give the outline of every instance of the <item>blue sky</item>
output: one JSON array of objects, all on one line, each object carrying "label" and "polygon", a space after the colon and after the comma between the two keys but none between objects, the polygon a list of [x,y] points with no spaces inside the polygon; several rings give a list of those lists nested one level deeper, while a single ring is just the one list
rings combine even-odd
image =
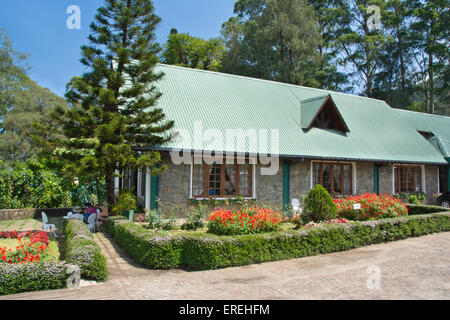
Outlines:
[{"label": "blue sky", "polygon": [[[12,41],[15,50],[29,55],[28,59],[29,73],[30,77],[40,85],[48,88],[60,96],[64,95],[66,83],[74,76],[81,75],[84,69],[80,62],[80,46],[87,43],[87,37],[89,33],[89,25],[95,15],[97,8],[103,4],[103,0],[15,0],[11,1],[1,0],[0,5],[0,28],[5,28]],[[185,32],[203,38],[209,38],[219,36],[222,23],[233,15],[233,8],[235,0],[154,0],[156,14],[163,19],[156,32],[157,39],[160,44],[165,42],[171,28],[175,27],[180,32]],[[81,10],[81,30],[69,30],[66,26],[66,21],[70,15],[65,12],[70,5],[78,5]]]}]

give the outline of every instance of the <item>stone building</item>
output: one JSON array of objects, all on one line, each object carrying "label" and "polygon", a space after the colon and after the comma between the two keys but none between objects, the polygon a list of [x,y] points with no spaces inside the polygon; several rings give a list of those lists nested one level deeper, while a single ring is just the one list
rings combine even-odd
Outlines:
[{"label": "stone building", "polygon": [[166,212],[175,207],[183,209],[197,201],[208,199],[223,201],[234,199],[254,199],[281,207],[287,207],[293,198],[302,198],[315,184],[321,184],[331,193],[344,195],[370,193],[382,193],[400,195],[424,193],[429,204],[433,202],[435,195],[450,190],[450,117],[439,116],[395,109],[383,101],[352,95],[239,76],[159,64],[157,69],[166,75],[156,85],[163,94],[158,103],[168,118],[175,121],[171,141],[164,146],[140,147],[140,151],[159,150],[168,169],[159,176],[151,176],[147,170],[124,170],[120,179],[116,177],[116,190],[133,188],[142,206],[148,209],[160,208]]}]

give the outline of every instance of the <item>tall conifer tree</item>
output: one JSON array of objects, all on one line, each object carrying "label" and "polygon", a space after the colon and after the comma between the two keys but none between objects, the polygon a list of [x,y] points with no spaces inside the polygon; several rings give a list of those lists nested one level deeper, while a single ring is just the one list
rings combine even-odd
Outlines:
[{"label": "tall conifer tree", "polygon": [[153,176],[158,174],[166,168],[162,166],[156,168],[161,158],[159,153],[154,151],[143,153],[135,151],[135,147],[144,146],[153,146],[164,143],[170,139],[168,132],[174,125],[173,121],[167,120],[163,110],[155,105],[161,94],[154,85],[164,75],[155,71],[155,66],[158,62],[159,45],[155,41],[155,29],[161,19],[155,14],[152,0],[105,0],[104,6],[99,8],[94,21],[90,26],[89,45],[83,46],[81,62],[88,69],[82,76],[72,78],[67,87],[66,99],[73,105],[69,111],[58,109],[53,115],[62,122],[66,139],[63,141],[66,149],[75,158],[79,172],[103,172],[106,184],[107,201],[110,208],[115,204],[114,183],[115,171],[130,167],[149,167]]}]

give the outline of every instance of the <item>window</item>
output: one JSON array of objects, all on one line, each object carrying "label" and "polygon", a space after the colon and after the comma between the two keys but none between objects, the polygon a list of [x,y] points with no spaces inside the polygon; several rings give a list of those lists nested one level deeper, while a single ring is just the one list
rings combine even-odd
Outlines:
[{"label": "window", "polygon": [[232,164],[221,164],[215,163],[211,165],[203,164],[194,164],[192,172],[192,198],[218,198],[235,197],[240,195],[246,197],[252,197],[253,195],[252,189],[253,181],[253,167],[249,164],[240,164],[236,163]]},{"label": "window", "polygon": [[352,185],[352,164],[334,163],[313,163],[313,185],[321,184],[329,193],[348,194],[353,194]]},{"label": "window", "polygon": [[422,192],[422,171],[420,166],[395,166],[394,169],[394,176],[395,194],[402,193],[413,193]]}]

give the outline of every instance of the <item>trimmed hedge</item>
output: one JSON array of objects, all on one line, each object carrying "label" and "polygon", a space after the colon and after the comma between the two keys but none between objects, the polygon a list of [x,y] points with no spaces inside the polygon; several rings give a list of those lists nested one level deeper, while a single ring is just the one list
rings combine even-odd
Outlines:
[{"label": "trimmed hedge", "polygon": [[344,224],[333,224],[315,228],[271,233],[234,236],[218,236],[210,234],[196,232],[173,234],[166,232],[153,232],[126,220],[120,217],[109,218],[104,229],[112,235],[115,241],[127,251],[130,256],[140,263],[155,269],[165,269],[181,267],[188,267],[195,270],[203,270],[250,264],[309,256],[346,250],[372,244],[418,236],[450,230],[450,212],[406,217],[393,218],[374,221],[355,222]]},{"label": "trimmed hedge", "polygon": [[440,206],[432,205],[431,205],[411,204],[407,204],[408,210],[408,214],[411,215],[429,214],[432,213],[450,211],[449,209]]},{"label": "trimmed hedge", "polygon": [[93,235],[86,224],[78,220],[70,220],[65,222],[64,233],[66,237],[65,250],[65,260],[69,263],[77,264],[81,270],[81,278],[101,281],[106,281],[108,276],[108,272],[105,258],[102,254],[100,248],[95,241]]},{"label": "trimmed hedge", "polygon": [[42,263],[12,264],[0,264],[0,295],[12,294],[25,292],[45,290],[66,288],[68,279],[72,274],[67,272],[70,265],[63,262],[44,262]]}]

